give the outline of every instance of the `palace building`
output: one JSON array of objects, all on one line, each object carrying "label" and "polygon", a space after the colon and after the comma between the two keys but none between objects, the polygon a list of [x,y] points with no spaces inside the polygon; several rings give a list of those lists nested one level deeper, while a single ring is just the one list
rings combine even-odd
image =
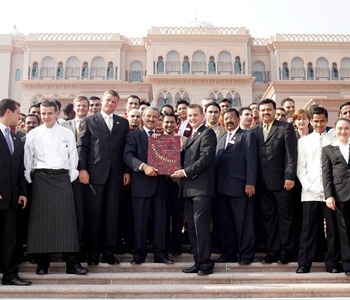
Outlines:
[{"label": "palace building", "polygon": [[298,107],[306,107],[313,103],[322,103],[333,112],[337,111],[340,103],[350,99],[350,35],[276,34],[270,37],[259,39],[252,37],[246,28],[224,27],[216,27],[208,23],[196,21],[185,27],[152,27],[144,38],[128,38],[118,33],[83,33],[79,34],[57,33],[41,33],[24,35],[16,30],[9,34],[0,34],[0,98],[10,97],[20,102],[25,113],[32,103],[48,99],[58,99],[65,105],[79,95],[92,96],[101,96],[106,89],[117,90],[121,97],[118,109],[124,111],[124,102],[129,94],[134,94],[158,107],[166,103],[174,105],[179,98],[187,99],[191,103],[200,103],[203,98],[210,97],[218,101],[224,98],[232,99],[232,105],[238,107],[248,105],[263,98],[272,98],[279,104],[283,98],[290,97],[296,101]]}]

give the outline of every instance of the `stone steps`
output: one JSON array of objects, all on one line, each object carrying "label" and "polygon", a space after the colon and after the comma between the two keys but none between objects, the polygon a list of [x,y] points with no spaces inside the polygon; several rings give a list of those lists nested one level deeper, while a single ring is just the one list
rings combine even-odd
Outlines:
[{"label": "stone steps", "polygon": [[[286,265],[280,265],[276,263],[268,265],[258,262],[258,256],[255,262],[248,266],[242,266],[237,263],[215,264],[214,274],[207,276],[199,276],[195,274],[182,274],[182,269],[193,265],[192,256],[187,253],[175,258],[176,263],[172,265],[157,264],[152,262],[152,257],[148,257],[146,263],[139,265],[130,265],[131,255],[116,256],[122,261],[119,265],[109,265],[101,262],[98,266],[88,266],[89,275],[83,276],[65,274],[65,264],[59,261],[51,263],[48,275],[35,275],[36,264],[22,263],[20,267],[20,276],[25,279],[31,280],[33,284],[27,287],[1,286],[0,298],[58,298],[75,299],[79,298],[98,299],[108,298],[121,299],[194,298],[255,298],[328,297],[332,298],[339,297],[348,297],[350,293],[350,278],[343,273],[337,274],[330,274],[325,272],[324,263],[314,263],[310,274],[296,274],[297,263],[293,262]],[[86,266],[86,262],[81,265]]]}]

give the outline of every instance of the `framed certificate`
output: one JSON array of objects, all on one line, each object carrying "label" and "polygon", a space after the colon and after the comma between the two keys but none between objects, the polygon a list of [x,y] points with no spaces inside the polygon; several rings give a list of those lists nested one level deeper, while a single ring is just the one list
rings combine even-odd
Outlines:
[{"label": "framed certificate", "polygon": [[181,168],[181,157],[180,155],[181,151],[180,140],[180,136],[161,135],[157,138],[149,137],[148,146],[148,165],[158,169],[158,175],[170,175]]}]

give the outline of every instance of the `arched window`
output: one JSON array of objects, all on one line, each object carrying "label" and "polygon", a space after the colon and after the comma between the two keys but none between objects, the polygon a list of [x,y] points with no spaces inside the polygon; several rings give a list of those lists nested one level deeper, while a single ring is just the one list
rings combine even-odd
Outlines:
[{"label": "arched window", "polygon": [[231,90],[231,91],[227,93],[225,97],[226,99],[230,99],[232,104],[230,105],[233,107],[240,107],[241,105],[241,97],[239,93],[240,92],[234,91],[236,90]]},{"label": "arched window", "polygon": [[39,73],[38,64],[37,62],[34,62],[32,68],[31,75],[31,79],[35,80],[38,79],[39,74],[37,73]]},{"label": "arched window", "polygon": [[16,69],[15,74],[15,81],[20,81],[21,79],[21,69],[17,68],[19,69]]},{"label": "arched window", "polygon": [[162,107],[163,105],[168,104],[173,105],[173,97],[170,91],[169,91],[165,89],[158,93],[157,100],[157,105],[158,107]]},{"label": "arched window", "polygon": [[190,74],[190,64],[188,56],[184,56],[182,67],[182,74]]},{"label": "arched window", "polygon": [[323,57],[321,57],[317,59],[316,64],[316,73],[315,71],[316,80],[329,80],[330,78],[330,74],[329,63],[327,59]]},{"label": "arched window", "polygon": [[281,79],[284,80],[288,80],[289,78],[289,70],[288,63],[286,62],[284,62],[282,66],[282,70]]},{"label": "arched window", "polygon": [[82,67],[81,78],[82,79],[84,80],[89,79],[89,67],[87,62],[84,62]]},{"label": "arched window", "polygon": [[177,91],[175,95],[175,102],[176,102],[181,99],[183,99],[187,101],[189,104],[190,102],[190,98],[188,92],[186,90],[180,89],[182,90]]},{"label": "arched window", "polygon": [[140,61],[133,61],[130,66],[130,72],[129,81],[132,82],[141,82],[142,80],[143,65],[142,64]]},{"label": "arched window", "polygon": [[157,70],[156,73],[159,74],[164,74],[164,65],[163,58],[164,57],[160,56],[158,58],[156,70]]},{"label": "arched window", "polygon": [[231,54],[227,51],[223,51],[219,53],[218,58],[218,74],[232,74],[233,72],[232,59]]},{"label": "arched window", "polygon": [[207,72],[207,68],[206,57],[203,51],[197,51],[193,53],[192,58],[192,74],[206,74]]},{"label": "arched window", "polygon": [[310,61],[307,66],[307,80],[313,80],[314,78],[314,72],[313,65]]},{"label": "arched window", "polygon": [[257,61],[253,63],[252,68],[252,76],[256,77],[255,78],[255,83],[265,83],[265,65],[264,63],[260,61]]},{"label": "arched window", "polygon": [[211,74],[216,74],[216,69],[215,58],[212,56],[210,56],[208,66],[208,73]]},{"label": "arched window", "polygon": [[305,75],[304,62],[300,57],[296,57],[292,59],[291,64],[291,79],[294,80],[303,80],[305,79]]},{"label": "arched window", "polygon": [[64,75],[64,71],[63,64],[62,62],[59,62],[56,69],[56,79],[58,80],[62,80]]},{"label": "arched window", "polygon": [[112,80],[115,79],[114,73],[114,69],[113,62],[109,62],[108,64],[107,71],[107,78],[108,80]]},{"label": "arched window", "polygon": [[101,80],[105,79],[105,75],[106,71],[105,66],[105,60],[101,57],[94,57],[91,63],[90,74],[90,78],[93,79],[97,80]]},{"label": "arched window", "polygon": [[332,65],[332,80],[339,80],[339,74],[338,70],[337,63],[334,62]]},{"label": "arched window", "polygon": [[40,79],[49,80],[51,80],[55,78],[55,63],[52,57],[46,57],[42,60],[41,64],[40,73]]},{"label": "arched window", "polygon": [[350,78],[350,58],[346,57],[341,60],[340,75],[340,79],[343,80],[349,80]]},{"label": "arched window", "polygon": [[242,74],[242,71],[241,60],[239,56],[237,56],[235,57],[234,68],[234,74]]},{"label": "arched window", "polygon": [[179,74],[181,73],[181,69],[180,56],[178,52],[174,50],[172,51],[171,51],[167,54],[166,67],[165,67],[167,75],[168,74]]},{"label": "arched window", "polygon": [[65,78],[68,79],[72,80],[76,79],[80,79],[80,62],[78,58],[76,57],[71,57],[67,59],[66,67]]}]

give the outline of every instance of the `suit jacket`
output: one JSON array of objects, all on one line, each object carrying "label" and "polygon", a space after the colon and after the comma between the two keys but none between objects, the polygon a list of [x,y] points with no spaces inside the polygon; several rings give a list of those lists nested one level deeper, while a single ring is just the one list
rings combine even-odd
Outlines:
[{"label": "suit jacket", "polygon": [[107,180],[110,174],[116,178],[118,184],[122,185],[122,178],[126,170],[123,157],[126,135],[128,133],[129,127],[128,121],[117,115],[113,114],[113,126],[112,131],[110,131],[101,113],[89,116],[80,121],[80,131],[78,136],[77,145],[79,159],[78,170],[88,170],[90,178],[90,183],[95,184],[104,184]]},{"label": "suit jacket", "polygon": [[207,196],[215,196],[215,154],[217,142],[216,136],[213,130],[201,125],[194,138],[188,138],[184,151],[184,157],[183,166],[186,173],[187,177],[182,178],[180,188],[180,195],[184,197]]},{"label": "suit jacket", "polygon": [[350,200],[350,171],[346,162],[338,146],[329,145],[322,148],[322,176],[325,198],[334,197],[337,202],[344,202]]},{"label": "suit jacket", "polygon": [[272,191],[275,190],[284,190],[284,183],[286,179],[295,180],[296,169],[297,165],[297,142],[294,128],[290,123],[274,120],[266,140],[264,142],[263,131],[263,123],[259,124],[251,130],[255,133],[258,139],[260,163],[259,167],[260,169],[260,185],[264,181],[267,189]]},{"label": "suit jacket", "polygon": [[233,136],[225,149],[227,133],[226,133],[219,137],[216,152],[216,169],[217,191],[222,194],[235,197],[242,197],[246,196],[245,189],[245,185],[256,185],[257,181],[259,159],[258,152],[257,139],[255,135],[252,131],[249,131],[238,128],[234,136]]},{"label": "suit jacket", "polygon": [[77,124],[75,119],[71,120],[69,120],[61,122],[60,125],[71,130],[74,134],[76,138],[76,141],[78,137]]},{"label": "suit jacket", "polygon": [[16,210],[18,206],[18,196],[22,195],[26,196],[26,188],[24,176],[23,150],[20,139],[15,134],[11,133],[14,149],[13,155],[11,155],[5,138],[1,130],[0,133],[0,192],[2,199],[0,202],[0,209],[2,210],[7,209],[11,204]]},{"label": "suit jacket", "polygon": [[152,197],[156,192],[158,188],[160,193],[160,194],[164,196],[166,195],[165,184],[165,176],[160,175],[153,177],[145,175],[145,173],[139,169],[142,163],[148,163],[148,136],[144,129],[140,130],[130,131],[127,135],[126,139],[126,143],[124,153],[124,159],[127,166],[132,170],[131,193],[133,197]]}]

